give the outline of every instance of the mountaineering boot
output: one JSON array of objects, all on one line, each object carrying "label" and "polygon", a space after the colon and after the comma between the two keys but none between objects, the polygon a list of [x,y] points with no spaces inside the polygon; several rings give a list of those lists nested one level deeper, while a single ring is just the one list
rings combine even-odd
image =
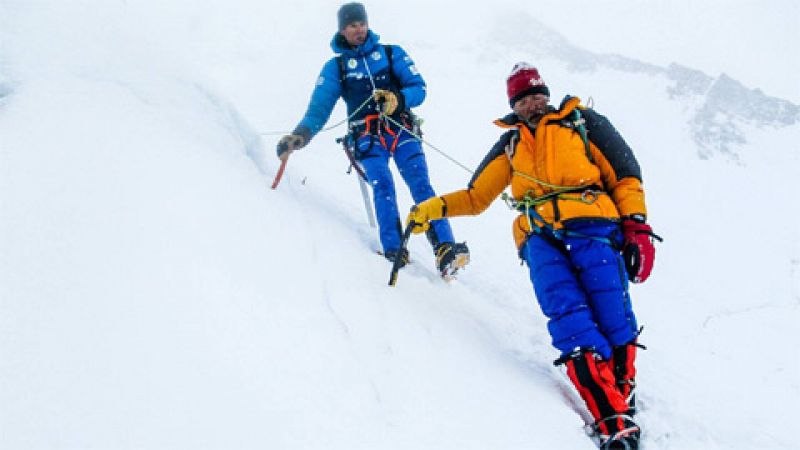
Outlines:
[{"label": "mountaineering boot", "polygon": [[[623,414],[618,414],[600,420],[591,426],[599,442],[599,448],[602,450],[637,450],[641,433],[640,429],[630,416]],[[617,429],[609,434],[602,430],[601,423],[606,422],[614,422],[621,423],[621,426],[615,425],[606,429]]]},{"label": "mountaineering boot", "polygon": [[638,344],[634,342],[613,347],[612,352],[611,364],[615,377],[617,386],[627,403],[629,408],[627,414],[632,416],[636,413],[635,394],[636,385],[635,376],[636,375],[635,362]]},{"label": "mountaineering boot", "polygon": [[[401,268],[408,264],[410,260],[409,257],[409,253],[407,249],[403,248],[400,250],[401,255],[401,259],[399,264],[399,268]],[[390,250],[386,251],[384,255],[386,259],[393,263],[395,260],[398,253],[398,250]]]},{"label": "mountaineering boot", "polygon": [[640,434],[640,428],[627,413],[629,406],[618,387],[611,362],[603,358],[591,349],[578,349],[572,353],[561,357],[556,363],[565,363],[567,370],[567,374],[586,404],[595,421],[591,428],[594,436],[598,439],[601,450],[620,449],[634,450],[638,448],[638,442]]},{"label": "mountaineering boot", "polygon": [[444,279],[448,280],[453,278],[457,271],[465,266],[469,263],[470,257],[469,251],[466,243],[459,243],[445,242],[437,246],[435,250],[437,268],[440,274]]}]

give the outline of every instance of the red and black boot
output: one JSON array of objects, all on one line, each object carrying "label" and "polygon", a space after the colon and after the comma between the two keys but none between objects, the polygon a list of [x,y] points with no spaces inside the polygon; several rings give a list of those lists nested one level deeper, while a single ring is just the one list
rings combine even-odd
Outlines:
[{"label": "red and black boot", "polygon": [[612,350],[612,354],[611,363],[615,377],[617,386],[627,403],[629,408],[627,414],[633,416],[636,412],[635,395],[636,383],[635,379],[636,373],[635,363],[637,348],[644,348],[635,342],[619,346],[615,346]]},{"label": "red and black boot", "polygon": [[592,427],[599,441],[601,450],[621,449],[626,450],[637,450],[641,430],[628,413],[629,406],[617,385],[611,362],[603,359],[600,355],[592,351],[579,350],[561,359],[567,367],[567,374],[585,402],[595,421]]}]

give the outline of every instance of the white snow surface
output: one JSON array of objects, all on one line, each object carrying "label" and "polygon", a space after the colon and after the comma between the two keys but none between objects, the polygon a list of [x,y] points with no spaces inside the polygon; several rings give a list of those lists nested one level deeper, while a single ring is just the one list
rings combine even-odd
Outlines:
[{"label": "white snow surface", "polygon": [[[322,1],[106,1],[6,0],[0,4],[0,449],[590,449],[594,446],[583,433],[583,406],[559,368],[525,268],[519,266],[510,232],[511,214],[499,200],[481,217],[452,219],[457,239],[468,241],[474,260],[455,283],[446,284],[434,274],[431,250],[422,237],[410,241],[413,263],[401,271],[396,288],[387,287],[390,264],[377,255],[376,233],[367,224],[356,181],[335,139],[344,129],[320,134],[307,148],[293,155],[278,190],[269,188],[277,169],[274,132],[292,129],[304,111],[320,67],[328,57],[338,3]],[[595,109],[608,116],[635,150],[643,170],[652,226],[663,238],[652,279],[632,288],[635,311],[645,328],[639,365],[642,449],[797,449],[793,428],[800,395],[800,224],[796,185],[800,171],[800,127],[738,123],[746,138],[733,157],[717,154],[702,160],[686,120],[698,98],[675,98],[666,93],[673,81],[653,73],[619,70],[605,64],[579,71],[567,63],[573,55],[536,40],[507,44],[527,35],[520,23],[544,24],[583,51],[619,55],[662,67],[674,62],[717,76],[723,72],[752,89],[797,103],[797,4],[791,0],[759,2],[620,1],[606,2],[413,2],[367,3],[371,26],[385,41],[405,46],[428,83],[429,96],[418,111],[425,120],[426,140],[471,168],[476,166],[501,132],[490,121],[508,112],[504,80],[515,61],[528,60],[539,67],[557,102],[566,92],[594,100]],[[434,184],[440,194],[462,188],[471,175],[429,148],[427,155]],[[737,45],[722,57],[714,44],[722,35]],[[412,204],[400,178],[396,177],[403,211]],[[329,123],[345,118],[341,102]],[[766,36],[784,51],[763,45]]]}]

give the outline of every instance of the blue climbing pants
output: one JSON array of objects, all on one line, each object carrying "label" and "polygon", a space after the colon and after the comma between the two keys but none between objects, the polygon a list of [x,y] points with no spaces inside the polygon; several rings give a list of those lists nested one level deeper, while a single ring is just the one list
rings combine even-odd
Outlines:
[{"label": "blue climbing pants", "polygon": [[548,228],[531,235],[521,249],[521,256],[528,263],[536,297],[543,312],[548,318],[548,330],[552,338],[552,344],[565,356],[578,348],[593,349],[607,359],[611,357],[612,347],[632,342],[637,334],[637,326],[628,291],[628,280],[620,252],[611,245],[611,241],[619,239],[618,224],[608,219],[569,222],[565,234],[560,240]]},{"label": "blue climbing pants", "polygon": [[[402,232],[401,218],[399,213],[394,182],[389,166],[389,159],[393,157],[395,164],[408,188],[415,203],[419,203],[436,195],[431,185],[426,160],[419,141],[402,128],[395,137],[385,132],[378,135],[363,135],[356,140],[355,155],[362,165],[372,189],[381,243],[384,253],[399,249]],[[428,237],[434,247],[440,243],[454,241],[452,230],[447,219],[432,221]]]}]

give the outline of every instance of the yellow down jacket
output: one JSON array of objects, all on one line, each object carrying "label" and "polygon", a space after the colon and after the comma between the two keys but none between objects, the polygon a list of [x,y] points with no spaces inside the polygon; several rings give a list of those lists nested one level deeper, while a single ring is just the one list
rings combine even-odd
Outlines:
[{"label": "yellow down jacket", "polygon": [[[484,159],[466,189],[443,195],[446,217],[480,214],[510,184],[512,197],[519,202],[528,199],[528,208],[536,213],[527,215],[523,208],[513,224],[513,236],[519,249],[534,226],[550,226],[558,230],[571,220],[598,218],[617,220],[622,216],[638,214],[646,217],[646,210],[640,168],[632,151],[609,121],[600,114],[581,106],[578,97],[567,97],[558,109],[552,107],[533,130],[513,113],[495,121],[496,125],[508,130],[493,147]],[[572,111],[578,108],[588,134],[589,142],[588,149],[577,129],[578,123]]]}]

